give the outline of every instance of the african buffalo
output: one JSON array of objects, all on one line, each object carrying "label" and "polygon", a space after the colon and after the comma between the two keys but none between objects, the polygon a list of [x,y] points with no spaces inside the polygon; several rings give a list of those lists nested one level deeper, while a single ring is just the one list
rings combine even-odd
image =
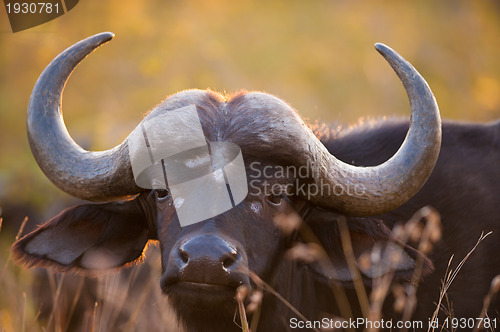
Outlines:
[{"label": "african buffalo", "polygon": [[[260,287],[256,275],[280,294],[307,319],[314,320],[346,313],[331,290],[345,290],[355,318],[362,314],[353,288],[360,279],[369,289],[372,280],[389,271],[394,274],[394,282],[409,283],[417,266],[422,272],[415,318],[426,321],[432,316],[449,258],[453,254],[462,257],[470,250],[481,232],[499,230],[500,198],[500,124],[464,124],[444,122],[441,146],[441,122],[437,104],[427,83],[412,66],[391,49],[381,44],[375,46],[401,79],[410,100],[411,121],[387,120],[347,129],[324,129],[315,135],[292,108],[280,99],[265,93],[241,92],[227,96],[210,91],[188,90],[172,95],[153,110],[143,121],[194,104],[207,142],[229,142],[239,146],[243,155],[249,191],[245,199],[230,210],[201,222],[182,227],[170,191],[166,189],[142,189],[134,180],[127,140],[110,150],[99,152],[86,151],[76,144],[68,134],[61,113],[62,89],[75,66],[92,51],[113,37],[112,33],[101,33],[75,44],[56,57],[41,75],[33,90],[28,108],[27,131],[32,152],[45,175],[63,191],[82,199],[106,203],[81,205],[67,209],[13,245],[15,257],[26,265],[51,267],[58,270],[95,274],[139,261],[149,241],[158,241],[162,255],[161,289],[167,296],[183,326],[189,331],[241,331],[233,320],[237,306],[235,291],[242,285],[251,291]],[[456,317],[478,317],[492,278],[500,272],[500,239],[495,232],[480,245],[462,269],[448,293]],[[429,204],[441,212],[443,236],[429,256],[395,239],[390,230],[399,222],[406,222],[416,211]],[[259,330],[272,331],[300,327],[296,323],[302,319],[274,295],[264,292],[260,311]],[[353,255],[358,258],[374,247],[399,255],[399,259],[377,262],[375,257],[362,269],[359,278],[351,276],[352,259],[343,252],[342,225],[346,225],[351,240]],[[315,260],[286,259],[291,247],[305,241],[303,228],[308,229],[326,253],[330,269],[325,269]],[[276,221],[301,220],[300,226],[287,229]],[[389,304],[384,307],[384,318],[395,317]],[[491,317],[498,314],[499,302],[490,305]],[[301,175],[293,171],[305,166],[308,171]]]}]

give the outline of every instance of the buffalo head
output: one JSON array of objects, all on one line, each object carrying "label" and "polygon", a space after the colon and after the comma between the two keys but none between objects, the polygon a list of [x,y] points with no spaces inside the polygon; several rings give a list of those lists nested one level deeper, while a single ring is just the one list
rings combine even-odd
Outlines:
[{"label": "buffalo head", "polygon": [[[219,215],[189,226],[181,227],[170,192],[166,189],[142,189],[134,180],[127,140],[110,150],[96,152],[83,150],[68,134],[61,113],[62,90],[69,76],[77,64],[92,51],[113,37],[111,33],[101,33],[75,44],[56,57],[41,75],[33,90],[28,109],[27,130],[31,149],[40,167],[48,178],[65,192],[82,199],[108,203],[80,205],[66,210],[13,245],[15,256],[26,264],[94,274],[104,270],[115,269],[140,260],[148,241],[158,241],[162,252],[161,289],[166,293],[182,321],[191,329],[234,330],[235,290],[239,285],[254,286],[249,275],[250,270],[278,288],[303,287],[286,273],[303,273],[303,267],[284,259],[285,252],[293,241],[301,241],[294,230],[286,231],[274,222],[284,216],[313,225],[337,272],[328,277],[344,284],[351,280],[342,252],[338,245],[337,217],[346,215],[356,253],[389,239],[389,231],[380,221],[370,218],[356,218],[381,214],[400,206],[416,193],[426,181],[434,166],[440,149],[441,133],[439,111],[432,93],[424,80],[412,66],[387,46],[377,43],[376,48],[386,59],[402,81],[409,97],[412,112],[410,128],[405,140],[395,155],[384,163],[371,167],[357,167],[344,163],[331,154],[292,108],[280,99],[265,93],[241,92],[227,97],[211,91],[189,90],[172,95],[153,110],[145,119],[191,105],[195,106],[207,142],[231,142],[241,149],[250,186],[247,197],[233,208]],[[408,278],[414,268],[417,251],[403,245],[403,258],[394,268],[400,278]],[[276,170],[304,167],[311,169],[304,178],[282,173],[277,175]],[[358,188],[354,190],[322,190],[313,194],[297,188],[304,185],[309,189],[313,185],[332,188]],[[369,279],[376,271],[366,271],[365,277]],[[271,300],[263,305],[274,307]]]}]

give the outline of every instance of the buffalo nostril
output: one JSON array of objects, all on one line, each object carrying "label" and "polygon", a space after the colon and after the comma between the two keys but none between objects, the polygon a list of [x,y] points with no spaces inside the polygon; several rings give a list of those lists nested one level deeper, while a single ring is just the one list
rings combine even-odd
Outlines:
[{"label": "buffalo nostril", "polygon": [[221,260],[222,260],[222,264],[225,269],[226,269],[232,266],[237,260],[238,256],[237,252],[232,252],[225,255],[224,256]]},{"label": "buffalo nostril", "polygon": [[189,254],[180,247],[178,249],[180,259],[181,259],[184,264],[187,264],[189,260]]}]

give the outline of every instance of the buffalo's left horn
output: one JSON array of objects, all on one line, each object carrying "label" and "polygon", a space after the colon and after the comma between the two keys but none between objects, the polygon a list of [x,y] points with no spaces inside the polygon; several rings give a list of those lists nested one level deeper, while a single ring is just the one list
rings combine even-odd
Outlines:
[{"label": "buffalo's left horn", "polygon": [[357,167],[343,162],[331,155],[313,134],[308,132],[303,140],[309,143],[302,151],[314,165],[317,176],[316,183],[324,191],[324,185],[331,186],[329,193],[323,192],[318,195],[314,195],[309,199],[316,204],[338,210],[351,215],[373,215],[385,213],[400,206],[418,192],[430,175],[438,158],[441,145],[441,122],[438,105],[431,90],[424,79],[413,66],[392,49],[382,44],[376,44],[376,48],[388,62],[402,81],[410,102],[411,112],[410,128],[403,143],[397,152],[388,160],[380,165],[369,167]]},{"label": "buffalo's left horn", "polygon": [[62,190],[74,196],[84,199],[96,201],[104,201],[138,193],[142,191],[134,182],[128,151],[128,146],[126,141],[108,151],[87,151],[80,147],[69,135],[63,120],[61,109],[62,92],[66,82],[73,70],[84,58],[98,47],[112,39],[114,34],[107,32],[95,35],[79,42],[65,50],[51,62],[43,72],[36,83],[30,98],[27,117],[27,128],[29,143],[34,156],[40,167],[47,177]]}]

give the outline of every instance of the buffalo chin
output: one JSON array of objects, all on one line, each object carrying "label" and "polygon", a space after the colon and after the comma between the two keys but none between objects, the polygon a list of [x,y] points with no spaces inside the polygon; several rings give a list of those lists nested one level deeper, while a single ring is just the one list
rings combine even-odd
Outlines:
[{"label": "buffalo chin", "polygon": [[178,281],[167,284],[163,287],[163,291],[168,297],[171,302],[185,308],[185,310],[204,312],[209,314],[215,310],[220,311],[222,310],[227,311],[233,314],[236,307],[235,295],[237,286],[235,285],[213,284],[188,281]]},{"label": "buffalo chin", "polygon": [[237,304],[235,298],[236,287],[227,285],[201,283],[186,281],[177,281],[166,285],[162,289],[175,311],[178,319],[189,331],[199,331],[210,332],[212,327],[217,327],[216,331],[241,331],[233,321],[237,308]]}]

